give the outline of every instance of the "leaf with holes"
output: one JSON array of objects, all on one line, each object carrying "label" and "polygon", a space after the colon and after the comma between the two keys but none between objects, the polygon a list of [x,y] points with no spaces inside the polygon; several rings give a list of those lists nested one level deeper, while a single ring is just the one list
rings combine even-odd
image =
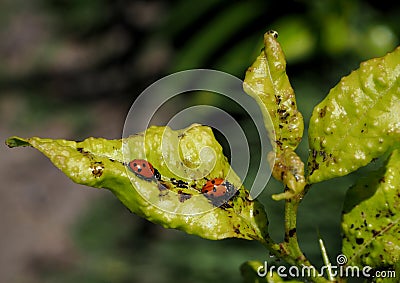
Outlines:
[{"label": "leaf with holes", "polygon": [[[48,157],[50,161],[76,183],[98,188],[106,188],[116,195],[129,210],[138,215],[167,228],[174,228],[209,239],[220,239],[232,237],[261,240],[267,232],[268,219],[260,202],[249,200],[249,194],[242,185],[238,176],[234,173],[209,127],[193,125],[185,129],[174,131],[167,127],[151,127],[146,131],[121,140],[109,140],[98,138],[89,138],[81,142],[35,138],[26,139],[15,137],[9,138],[6,143],[11,147],[28,146],[36,148]],[[225,178],[231,189],[229,197],[221,199],[211,198],[202,193],[202,189],[206,182],[206,178]],[[128,168],[129,162],[136,159],[147,159],[160,174],[159,178],[145,179]]]},{"label": "leaf with holes", "polygon": [[399,141],[400,135],[400,46],[395,51],[383,57],[369,60],[361,64],[360,68],[341,80],[321,103],[315,107],[310,121],[309,134],[310,154],[308,163],[309,173],[308,179],[310,183],[320,182],[331,178],[348,174],[367,164],[373,159],[382,155],[395,143]]},{"label": "leaf with holes", "polygon": [[348,265],[366,266],[367,265],[373,268],[390,268],[395,266],[396,262],[400,262],[400,173],[398,168],[400,167],[400,151],[394,150],[387,162],[385,167],[376,172],[367,178],[361,180],[353,187],[348,191],[344,207],[342,226],[344,236],[343,243],[343,253],[349,258]]}]

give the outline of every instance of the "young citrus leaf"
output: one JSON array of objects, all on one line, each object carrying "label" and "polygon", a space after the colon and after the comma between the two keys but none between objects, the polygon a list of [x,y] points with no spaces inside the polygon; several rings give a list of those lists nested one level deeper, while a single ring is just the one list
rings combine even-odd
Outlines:
[{"label": "young citrus leaf", "polygon": [[383,57],[369,60],[361,64],[360,68],[341,80],[321,103],[315,107],[310,121],[309,134],[310,154],[308,163],[309,173],[308,181],[314,183],[350,173],[367,164],[374,158],[381,156],[391,146],[400,140],[400,46],[395,51]]},{"label": "young citrus leaf", "polygon": [[[279,199],[288,198],[302,191],[305,186],[305,179],[301,173],[304,172],[304,165],[294,151],[300,142],[303,134],[304,123],[301,113],[297,110],[295,96],[286,73],[286,64],[285,57],[280,45],[277,40],[277,32],[269,31],[264,36],[264,41],[265,47],[251,67],[247,70],[243,86],[245,91],[258,102],[264,115],[266,129],[270,133],[271,141],[276,150],[276,162],[270,166],[273,168],[273,176],[284,183],[289,190],[285,193],[274,196],[275,199]],[[273,128],[270,127],[269,119],[271,119]],[[295,159],[296,163],[286,163]]]},{"label": "young citrus leaf", "polygon": [[[103,188],[111,190],[129,210],[138,215],[167,228],[174,228],[209,239],[220,239],[232,237],[248,239],[262,239],[267,231],[267,219],[264,209],[259,202],[249,200],[249,194],[242,185],[240,180],[231,168],[210,128],[198,125],[193,125],[185,129],[174,131],[167,127],[151,127],[145,132],[119,140],[109,140],[98,138],[89,138],[81,142],[35,138],[24,139],[16,137],[9,138],[6,143],[11,147],[28,145],[37,149],[47,156],[57,167],[76,183],[98,188]],[[201,191],[204,185],[215,178],[225,179],[224,183],[217,187],[216,197]],[[129,162],[133,160],[146,160],[154,167],[152,171],[144,169],[148,163],[138,162]],[[137,166],[143,166],[140,174]]]},{"label": "young citrus leaf", "polygon": [[[277,152],[288,147],[294,150],[300,142],[303,134],[304,123],[301,113],[297,110],[295,96],[286,73],[286,63],[284,54],[278,41],[277,40],[277,32],[271,31],[264,34],[264,41],[265,47],[254,63],[247,70],[243,86],[244,90],[258,102],[264,114],[265,119],[271,117],[274,129],[267,128],[267,131],[273,133],[269,136],[276,138],[271,142],[277,146]],[[266,127],[271,124],[266,122]]]},{"label": "young citrus leaf", "polygon": [[393,267],[396,263],[400,262],[400,174],[399,170],[400,164],[400,151],[394,150],[387,162],[385,167],[366,178],[361,180],[353,187],[348,191],[344,207],[342,226],[344,236],[343,243],[343,252],[348,258],[348,265],[368,266],[375,268],[384,268]]}]

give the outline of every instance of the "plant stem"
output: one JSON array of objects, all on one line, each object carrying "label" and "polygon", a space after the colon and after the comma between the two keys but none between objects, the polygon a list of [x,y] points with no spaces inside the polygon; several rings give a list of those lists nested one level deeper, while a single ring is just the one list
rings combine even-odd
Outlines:
[{"label": "plant stem", "polygon": [[284,219],[285,223],[285,232],[284,245],[287,249],[287,250],[290,255],[294,260],[297,265],[302,264],[307,265],[311,265],[306,258],[300,248],[298,243],[297,236],[297,212],[301,201],[304,196],[305,192],[303,191],[302,193],[290,199],[285,200],[285,215]]},{"label": "plant stem", "polygon": [[[304,196],[307,192],[309,188],[307,185],[303,192],[294,197],[290,199],[285,200],[285,235],[284,242],[280,244],[275,243],[271,238],[267,235],[264,239],[263,245],[269,249],[272,254],[292,265],[297,265],[295,266],[301,267],[305,266],[312,267],[312,265],[302,252],[298,243],[297,236],[297,214],[298,208]],[[311,276],[307,278],[313,282],[320,283],[333,282],[323,277]]]}]

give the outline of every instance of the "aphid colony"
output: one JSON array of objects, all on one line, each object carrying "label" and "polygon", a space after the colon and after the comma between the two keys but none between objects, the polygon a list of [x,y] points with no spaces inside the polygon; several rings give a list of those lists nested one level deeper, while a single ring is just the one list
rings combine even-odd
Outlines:
[{"label": "aphid colony", "polygon": [[[221,178],[215,178],[207,181],[202,188],[201,192],[212,204],[216,206],[220,206],[223,204],[236,194],[238,191],[232,184],[225,180]],[[161,180],[161,175],[156,168],[153,167],[151,163],[146,160],[142,159],[134,159],[128,163],[128,167],[137,177],[149,182],[155,181],[158,185],[160,192],[160,196],[164,196],[167,192],[168,188]],[[171,184],[178,188],[187,188],[187,183],[181,180],[178,180],[174,178],[170,179]],[[182,191],[183,190],[178,190],[179,200],[182,202],[190,198],[191,195]]]}]

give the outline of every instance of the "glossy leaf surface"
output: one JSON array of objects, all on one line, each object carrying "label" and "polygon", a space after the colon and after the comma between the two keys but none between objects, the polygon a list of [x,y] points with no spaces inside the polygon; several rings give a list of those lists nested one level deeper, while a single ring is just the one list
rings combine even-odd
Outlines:
[{"label": "glossy leaf surface", "polygon": [[344,234],[343,245],[343,252],[348,258],[348,264],[352,265],[376,267],[393,267],[400,259],[400,174],[399,170],[400,164],[400,151],[394,150],[385,167],[366,178],[361,180],[347,192],[342,224],[342,229]]},{"label": "glossy leaf surface", "polygon": [[360,68],[341,80],[321,103],[315,107],[310,122],[309,134],[310,154],[308,162],[309,175],[308,179],[311,184],[335,177],[346,175],[369,163],[372,159],[380,156],[384,153],[394,144],[400,141],[400,47],[383,57],[369,60],[361,64]]},{"label": "glossy leaf surface", "polygon": [[[277,152],[288,147],[294,150],[298,145],[302,138],[304,126],[302,114],[297,110],[295,95],[286,73],[286,63],[284,54],[278,41],[276,32],[271,31],[264,34],[264,41],[265,47],[254,63],[247,70],[243,86],[245,91],[254,98],[259,104],[265,116],[270,116],[275,129],[266,129],[274,134],[270,135],[276,139],[272,142],[277,148]],[[265,125],[270,124],[266,122]]]},{"label": "glossy leaf surface", "polygon": [[[129,210],[138,215],[167,228],[174,228],[209,239],[220,239],[232,237],[248,239],[261,239],[267,231],[267,219],[264,209],[260,203],[249,200],[249,194],[231,168],[210,128],[198,125],[193,125],[185,129],[174,131],[167,127],[151,127],[145,132],[120,140],[109,140],[98,138],[89,138],[81,142],[35,138],[26,139],[15,137],[8,138],[7,143],[9,147],[28,146],[36,148],[49,158],[51,162],[76,183],[98,188],[103,188],[111,190]],[[226,204],[214,203],[200,192],[207,179],[224,178],[239,191]],[[135,159],[146,159],[162,174],[159,180],[143,180],[128,169],[128,162]]]},{"label": "glossy leaf surface", "polygon": [[[271,142],[274,146],[276,151],[276,158],[275,162],[271,162],[272,173],[275,178],[281,181],[289,189],[284,193],[274,196],[276,200],[288,198],[302,191],[305,187],[304,168],[304,164],[294,151],[300,142],[302,138],[304,126],[302,114],[297,110],[295,95],[286,73],[286,63],[284,54],[278,41],[277,40],[277,32],[271,31],[264,34],[264,41],[265,47],[254,63],[247,70],[243,86],[245,91],[254,98],[259,104],[264,116],[266,128],[272,138]],[[269,119],[271,119],[273,128],[270,127]]]}]

